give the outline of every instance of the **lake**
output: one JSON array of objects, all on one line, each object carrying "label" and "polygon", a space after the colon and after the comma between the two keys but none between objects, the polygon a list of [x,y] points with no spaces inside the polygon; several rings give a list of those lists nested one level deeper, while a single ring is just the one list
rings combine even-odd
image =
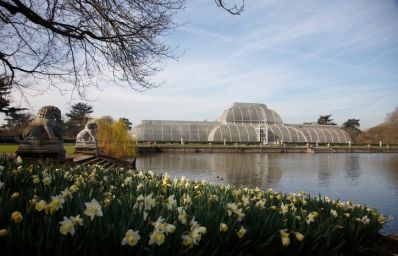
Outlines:
[{"label": "lake", "polygon": [[258,187],[266,190],[271,188],[275,191],[287,193],[305,191],[315,196],[319,194],[335,199],[339,198],[345,201],[350,200],[356,203],[366,204],[370,207],[375,208],[386,215],[393,215],[394,219],[382,230],[383,234],[398,233],[398,153],[375,153],[371,154],[363,153],[340,154],[336,153],[332,154],[278,153],[161,153],[144,155],[137,158],[137,170],[151,170],[158,174],[167,172],[171,176],[179,177],[185,176],[191,179],[205,180],[236,186]]}]

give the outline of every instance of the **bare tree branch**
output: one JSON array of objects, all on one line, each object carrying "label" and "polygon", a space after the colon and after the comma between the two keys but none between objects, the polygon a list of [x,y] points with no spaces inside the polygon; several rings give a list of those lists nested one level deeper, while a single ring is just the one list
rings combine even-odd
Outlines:
[{"label": "bare tree branch", "polygon": [[227,7],[227,5],[224,0],[215,0],[216,5],[221,8],[222,8],[228,12],[233,15],[240,15],[244,10],[245,4],[245,0],[238,0],[239,4],[233,4],[232,7]]}]

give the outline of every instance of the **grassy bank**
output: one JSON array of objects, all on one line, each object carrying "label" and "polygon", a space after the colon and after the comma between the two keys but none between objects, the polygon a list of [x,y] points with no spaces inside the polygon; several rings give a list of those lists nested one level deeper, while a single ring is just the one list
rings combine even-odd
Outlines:
[{"label": "grassy bank", "polygon": [[48,163],[32,166],[26,166],[4,159],[0,159],[0,246],[3,255],[23,255],[95,255],[99,254],[118,255],[330,255],[351,254],[364,239],[376,234],[382,227],[385,221],[384,216],[375,210],[351,202],[333,201],[328,198],[312,197],[304,192],[285,194],[257,189],[237,188],[221,185],[212,185],[205,181],[191,181],[185,178],[171,180],[168,175],[157,176],[150,172],[141,172],[119,169],[105,169],[95,166],[90,167],[76,166],[58,166]]},{"label": "grassy bank", "polygon": [[[18,144],[0,144],[0,153],[15,153],[19,146]],[[74,152],[74,144],[72,143],[65,143],[64,146],[65,151],[69,154],[73,154]]]}]

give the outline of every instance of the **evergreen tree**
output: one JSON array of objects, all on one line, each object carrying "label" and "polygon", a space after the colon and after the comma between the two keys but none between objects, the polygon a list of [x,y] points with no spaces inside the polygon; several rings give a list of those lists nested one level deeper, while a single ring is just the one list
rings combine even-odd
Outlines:
[{"label": "evergreen tree", "polygon": [[358,119],[348,119],[347,121],[343,123],[342,128],[344,130],[350,135],[354,142],[358,141],[357,140],[357,137],[361,132],[360,128],[359,130],[360,124],[360,120]]},{"label": "evergreen tree", "polygon": [[88,105],[89,104],[79,102],[71,106],[70,110],[69,112],[65,114],[68,118],[68,119],[65,124],[65,137],[72,139],[75,139],[77,133],[84,129],[86,122],[90,119],[90,115],[93,111],[93,110],[92,106]]},{"label": "evergreen tree", "polygon": [[321,125],[335,125],[337,124],[333,122],[333,119],[331,119],[331,115],[333,114],[328,114],[330,115],[323,115],[323,116],[321,115],[318,119],[317,123]]},{"label": "evergreen tree", "polygon": [[130,130],[132,129],[132,122],[130,122],[128,118],[122,118],[124,117],[120,118],[120,121],[124,122],[126,125],[129,131]]}]

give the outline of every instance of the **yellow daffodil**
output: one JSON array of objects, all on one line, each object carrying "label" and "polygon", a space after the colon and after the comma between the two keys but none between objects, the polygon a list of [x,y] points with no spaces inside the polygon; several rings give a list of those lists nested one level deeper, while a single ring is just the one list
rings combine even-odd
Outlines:
[{"label": "yellow daffodil", "polygon": [[245,195],[242,195],[241,200],[244,206],[246,206],[250,203],[249,198],[250,200],[250,197]]},{"label": "yellow daffodil", "polygon": [[298,232],[294,232],[295,236],[298,241],[302,241],[304,239],[304,235],[302,233]]},{"label": "yellow daffodil", "polygon": [[219,228],[220,231],[223,232],[227,232],[228,230],[228,226],[224,223],[220,223]]},{"label": "yellow daffodil", "polygon": [[124,238],[123,239],[121,244],[124,245],[128,244],[128,245],[132,247],[136,245],[141,238],[138,231],[135,231],[131,229],[129,229],[126,233]]},{"label": "yellow daffodil", "polygon": [[8,230],[6,229],[0,229],[0,237],[4,237],[8,235]]},{"label": "yellow daffodil", "polygon": [[90,202],[86,202],[85,204],[86,208],[84,212],[84,214],[90,217],[90,220],[93,220],[95,216],[103,216],[102,210],[100,205],[96,199],[92,199],[92,201]]},{"label": "yellow daffodil", "polygon": [[43,200],[41,200],[35,204],[35,210],[39,212],[40,212],[46,209],[47,205],[45,201]]},{"label": "yellow daffodil", "polygon": [[78,191],[79,187],[78,189],[78,186],[77,186],[74,184],[69,187],[69,191],[73,193],[77,191]]},{"label": "yellow daffodil", "polygon": [[46,212],[50,212],[48,213],[52,214],[57,211],[61,208],[62,208],[63,202],[64,204],[64,199],[59,196],[52,196],[52,201],[48,204],[46,208]]},{"label": "yellow daffodil", "polygon": [[74,225],[72,220],[66,217],[64,217],[64,220],[58,223],[62,224],[61,225],[59,230],[61,234],[66,235],[69,233],[73,236],[75,233]]},{"label": "yellow daffodil", "polygon": [[11,195],[11,199],[17,199],[19,197],[20,193],[19,192],[15,192]]},{"label": "yellow daffodil", "polygon": [[383,214],[380,214],[378,217],[378,221],[380,224],[384,224],[385,222],[385,218]]},{"label": "yellow daffodil", "polygon": [[227,203],[227,206],[228,216],[231,216],[233,212],[234,214],[238,209],[237,205],[234,203]]},{"label": "yellow daffodil", "polygon": [[241,238],[246,234],[247,230],[242,226],[241,227],[237,233],[236,233],[239,238]]},{"label": "yellow daffodil", "polygon": [[22,222],[23,218],[22,214],[20,214],[22,213],[18,211],[14,211],[11,215],[12,220],[16,223],[18,223]]},{"label": "yellow daffodil", "polygon": [[288,246],[290,244],[289,231],[288,233],[286,229],[282,230],[280,230],[282,245],[284,246]]},{"label": "yellow daffodil", "polygon": [[38,184],[40,181],[39,176],[37,175],[33,175],[31,176],[33,184]]},{"label": "yellow daffodil", "polygon": [[83,219],[79,217],[81,216],[79,215],[75,216],[76,217],[71,216],[70,218],[74,226],[79,226],[77,225],[82,226],[83,226]]}]

